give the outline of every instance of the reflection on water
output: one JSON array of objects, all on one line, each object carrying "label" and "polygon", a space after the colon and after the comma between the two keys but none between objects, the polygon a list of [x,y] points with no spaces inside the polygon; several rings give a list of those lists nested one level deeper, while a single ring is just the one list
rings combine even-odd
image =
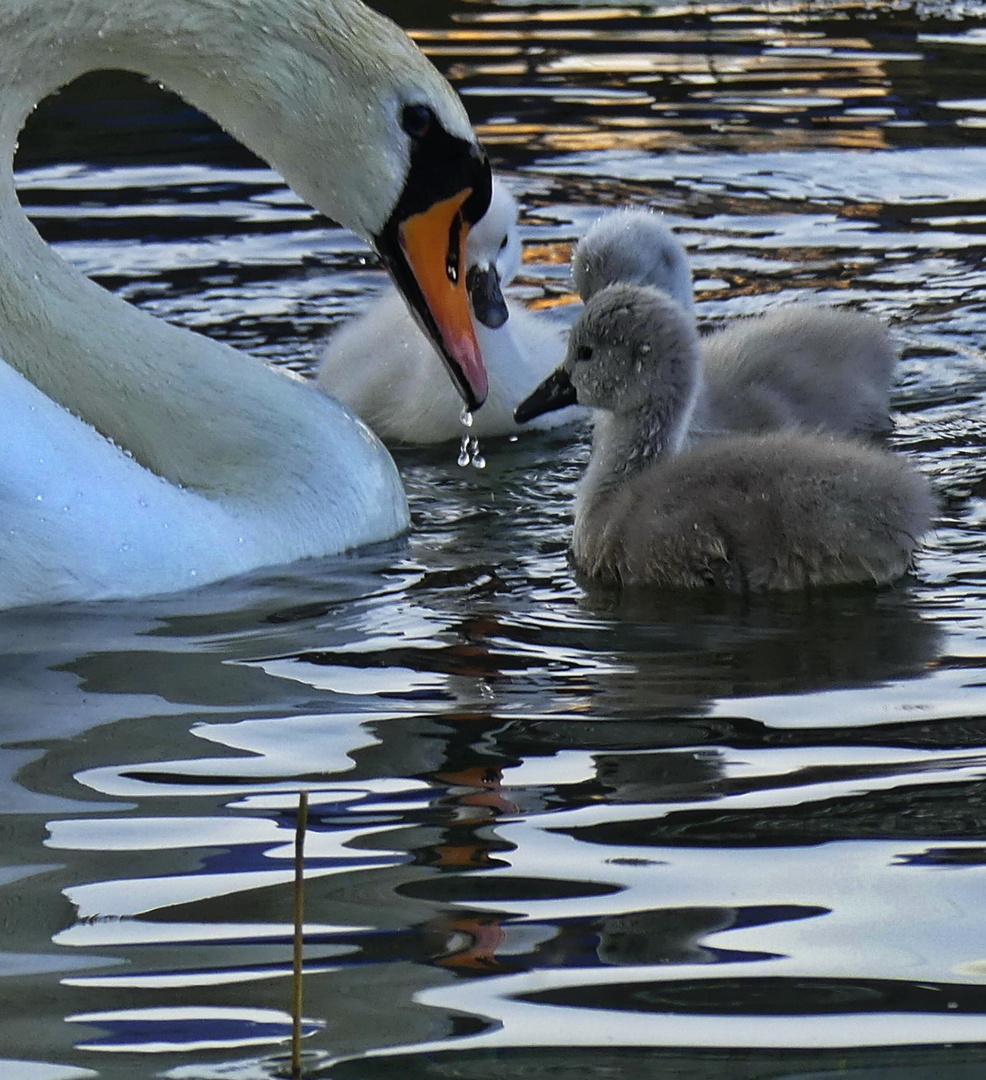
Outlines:
[{"label": "reflection on water", "polygon": [[[5,1078],[270,1077],[283,1067],[289,995],[292,846],[298,788],[310,790],[305,1029],[312,1073],[355,1080],[455,1077],[901,1078],[978,1077],[986,1026],[984,619],[983,342],[986,12],[942,6],[771,3],[768,17],[731,3],[617,5],[389,1],[386,5],[454,81],[523,207],[525,262],[517,293],[547,318],[570,320],[569,247],[605,205],[653,205],[668,212],[693,253],[700,315],[707,326],[790,299],[816,299],[870,310],[893,322],[903,344],[895,441],[934,477],[942,512],[912,580],[892,589],[780,598],[614,596],[576,584],[565,560],[572,492],[588,447],[585,431],[485,444],[486,470],[458,469],[454,447],[397,453],[416,521],[412,536],[364,553],[269,572],[161,601],[14,611],[0,617],[0,785],[5,856],[0,865],[0,1072]],[[20,157],[23,202],[62,254],[138,305],[304,372],[320,337],[383,285],[375,263],[353,238],[313,216],[272,174],[185,107],[128,76],[92,76],[35,116]]]}]

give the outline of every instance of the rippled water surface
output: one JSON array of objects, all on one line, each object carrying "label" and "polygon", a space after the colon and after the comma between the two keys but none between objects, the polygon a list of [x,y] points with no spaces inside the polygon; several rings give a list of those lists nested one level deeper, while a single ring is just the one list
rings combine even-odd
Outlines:
[{"label": "rippled water surface", "polygon": [[[584,431],[484,444],[487,469],[457,468],[454,448],[397,451],[415,517],[411,537],[356,555],[293,567],[157,601],[27,610],[0,614],[0,1074],[5,1080],[269,1078],[283,1068],[290,996],[291,857],[298,789],[311,792],[304,1013],[311,1072],[344,1080],[572,1077],[961,1079],[981,1076],[986,1054],[986,490],[986,291],[986,12],[977,5],[660,3],[388,2],[391,12],[451,78],[522,206],[526,265],[514,293],[561,322],[574,315],[567,265],[571,244],[603,208],[631,203],[664,209],[690,246],[705,325],[802,297],[868,310],[893,323],[901,340],[896,444],[932,476],[942,509],[912,578],[891,589],[745,601],[705,596],[617,601],[579,588],[565,563],[571,498],[588,443]],[[18,159],[23,203],[65,257],[143,308],[305,373],[321,338],[383,287],[382,275],[357,240],[313,215],[266,169],[188,109],[130,76],[90,76],[33,117]]]}]

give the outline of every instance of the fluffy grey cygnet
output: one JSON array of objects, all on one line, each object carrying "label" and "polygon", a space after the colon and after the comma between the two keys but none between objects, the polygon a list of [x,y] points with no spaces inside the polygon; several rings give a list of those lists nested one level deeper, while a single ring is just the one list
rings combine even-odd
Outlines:
[{"label": "fluffy grey cygnet", "polygon": [[[889,399],[897,350],[885,326],[875,317],[856,312],[801,303],[784,306],[761,316],[738,320],[701,340],[704,383],[692,420],[693,435],[738,431],[762,432],[800,426],[845,435],[879,435],[891,431]],[[684,247],[660,215],[643,209],[612,212],[596,222],[574,249],[572,261],[573,278],[583,301],[615,283],[655,286],[671,295],[694,318],[692,275]]]},{"label": "fluffy grey cygnet", "polygon": [[690,316],[694,317],[692,274],[684,246],[661,214],[646,210],[628,209],[608,213],[597,220],[575,246],[571,256],[572,277],[577,290],[584,303],[607,286],[620,283],[655,287],[667,293],[680,304]]},{"label": "fluffy grey cygnet", "polygon": [[906,573],[918,540],[929,527],[934,502],[927,481],[900,456],[844,438],[800,431],[728,435],[682,451],[691,415],[699,395],[701,363],[694,322],[673,298],[649,286],[607,286],[590,299],[571,333],[565,361],[517,410],[518,421],[576,402],[596,408],[591,457],[577,497],[572,551],[576,567],[588,576],[622,586],[648,585],[675,588],[717,586],[731,591],[792,590],[857,582],[886,583]]}]

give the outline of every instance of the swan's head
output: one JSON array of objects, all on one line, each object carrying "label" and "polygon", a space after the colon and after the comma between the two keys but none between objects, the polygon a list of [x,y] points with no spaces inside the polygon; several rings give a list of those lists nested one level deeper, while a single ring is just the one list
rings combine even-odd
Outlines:
[{"label": "swan's head", "polygon": [[410,140],[404,186],[383,227],[371,234],[371,240],[420,325],[437,346],[467,407],[471,410],[481,407],[488,393],[487,375],[471,319],[466,247],[471,229],[489,207],[492,181],[488,161],[468,127],[467,134],[454,134],[456,125],[446,126],[432,103],[425,103],[419,94],[416,101],[401,106],[401,129]]},{"label": "swan's head", "polygon": [[232,5],[211,0],[136,6],[140,13],[129,14],[129,0],[117,34],[99,30],[97,48],[166,83],[213,117],[277,168],[298,194],[332,219],[360,234],[375,247],[422,328],[434,340],[467,406],[477,409],[487,395],[487,377],[471,319],[466,279],[465,248],[471,227],[484,216],[490,201],[492,181],[489,165],[462,105],[446,81],[395,23],[355,0],[240,0]]},{"label": "swan's head", "polygon": [[698,389],[700,359],[694,322],[671,295],[649,286],[612,285],[591,296],[571,331],[563,364],[543,382],[516,409],[515,418],[519,424],[551,411],[576,404],[623,414],[647,410],[663,417],[689,415]]},{"label": "swan's head", "polygon": [[446,81],[395,23],[360,5],[343,4],[343,0],[326,0],[346,9],[347,40],[328,42],[341,52],[348,76],[330,82],[327,91],[338,94],[341,85],[352,79],[353,110],[338,130],[351,143],[347,187],[352,213],[349,224],[371,240],[423,330],[436,344],[468,409],[480,407],[488,394],[488,378],[472,322],[467,281],[467,246],[471,230],[487,213],[493,193],[490,166],[461,102]]},{"label": "swan's head", "polygon": [[521,264],[521,243],[517,223],[518,207],[511,193],[502,181],[494,180],[492,198],[487,212],[470,231],[466,246],[467,282],[473,314],[485,326],[495,329],[504,324],[510,316],[500,287],[513,280]]},{"label": "swan's head", "polygon": [[669,294],[689,313],[693,313],[693,282],[685,249],[661,215],[647,210],[624,210],[608,214],[598,220],[578,243],[572,255],[572,275],[579,295],[585,301],[608,285],[619,283],[652,286]]}]

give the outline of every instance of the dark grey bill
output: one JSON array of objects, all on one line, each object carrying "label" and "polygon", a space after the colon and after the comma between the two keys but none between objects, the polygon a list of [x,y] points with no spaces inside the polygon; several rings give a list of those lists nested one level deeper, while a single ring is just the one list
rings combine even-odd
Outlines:
[{"label": "dark grey bill", "polygon": [[558,368],[550,375],[523,401],[518,405],[514,412],[514,418],[517,423],[525,423],[539,416],[577,403],[576,391],[566,371],[562,368]]},{"label": "dark grey bill", "polygon": [[480,322],[492,329],[499,328],[508,320],[509,314],[501,289],[499,276],[494,265],[484,268],[474,266],[468,270],[466,280],[467,288],[473,313]]}]

